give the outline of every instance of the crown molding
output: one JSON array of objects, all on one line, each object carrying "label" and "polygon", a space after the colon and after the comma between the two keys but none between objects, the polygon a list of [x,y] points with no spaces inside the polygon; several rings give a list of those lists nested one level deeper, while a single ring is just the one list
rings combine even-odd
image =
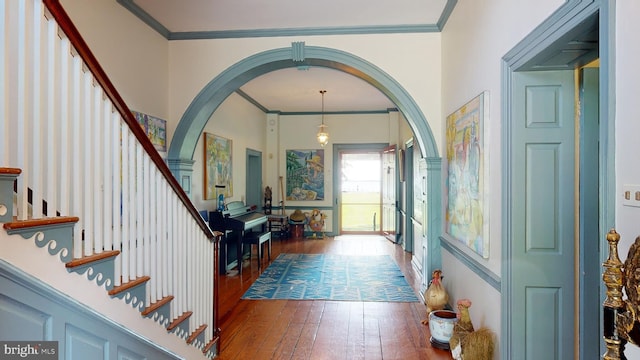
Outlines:
[{"label": "crown molding", "polygon": [[351,35],[376,34],[421,33],[428,33],[441,32],[458,0],[448,0],[437,24],[421,24],[405,25],[401,24],[380,26],[357,26],[323,27],[268,29],[255,29],[212,31],[172,32],[161,23],[145,11],[132,0],[115,0],[122,6],[168,40],[191,40],[245,38],[274,37],[305,36],[330,35]]},{"label": "crown molding", "polygon": [[449,17],[453,11],[454,8],[457,3],[457,0],[448,0],[442,13],[436,25],[440,32],[441,31],[442,31]]},{"label": "crown molding", "polygon": [[351,35],[374,34],[415,33],[425,33],[440,32],[440,28],[436,25],[430,24],[424,24],[422,25],[396,25],[380,26],[326,27],[296,28],[268,29],[235,30],[219,31],[176,32],[169,33],[168,40],[192,40],[215,39],[246,38],[273,37],[307,36],[330,35]]},{"label": "crown molding", "polygon": [[133,14],[146,24],[148,25],[157,32],[164,37],[168,39],[171,35],[171,32],[158,21],[131,0],[115,0],[122,6]]},{"label": "crown molding", "polygon": [[[323,113],[321,111],[301,112],[285,112],[278,110],[271,110],[267,108],[261,104],[256,100],[244,92],[240,89],[237,89],[235,92],[247,101],[255,106],[263,112],[269,114],[269,113],[276,114],[283,116],[292,115],[319,115]],[[398,108],[388,108],[384,110],[364,110],[344,111],[324,112],[325,115],[356,115],[369,114],[367,115],[376,114],[386,114],[398,111]]]}]

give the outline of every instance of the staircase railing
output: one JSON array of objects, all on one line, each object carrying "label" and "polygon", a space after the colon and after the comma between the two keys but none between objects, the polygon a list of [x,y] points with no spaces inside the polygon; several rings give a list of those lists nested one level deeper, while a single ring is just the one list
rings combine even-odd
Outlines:
[{"label": "staircase railing", "polygon": [[[0,38],[0,167],[17,168],[23,170],[16,180],[13,217],[18,221],[59,216],[74,216],[80,219],[74,228],[72,258],[79,259],[106,252],[115,254],[115,274],[108,290],[145,278],[146,297],[133,305],[143,310],[172,297],[169,318],[157,320],[171,328],[174,321],[189,316],[188,327],[173,330],[196,346],[206,348],[218,338],[214,316],[215,243],[214,236],[153,146],[89,49],[58,0],[0,0],[0,24],[3,34]],[[192,337],[196,332],[205,336]]]}]

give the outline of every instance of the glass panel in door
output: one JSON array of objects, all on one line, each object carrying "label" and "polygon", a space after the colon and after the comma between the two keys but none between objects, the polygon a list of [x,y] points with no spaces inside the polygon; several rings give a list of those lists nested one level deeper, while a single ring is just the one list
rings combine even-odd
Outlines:
[{"label": "glass panel in door", "polygon": [[382,206],[381,183],[382,161],[380,152],[341,152],[340,157],[340,195],[341,199],[340,233],[381,233],[380,223]]}]

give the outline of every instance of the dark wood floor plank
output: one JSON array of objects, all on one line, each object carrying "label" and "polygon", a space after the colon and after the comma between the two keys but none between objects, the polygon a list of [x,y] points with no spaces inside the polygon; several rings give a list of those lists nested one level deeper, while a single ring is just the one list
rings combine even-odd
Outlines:
[{"label": "dark wood floor plank", "polygon": [[360,360],[365,358],[365,343],[364,320],[364,302],[351,302],[350,304],[349,324],[347,343],[347,358],[349,359]]},{"label": "dark wood floor plank", "polygon": [[274,359],[291,359],[303,327],[303,323],[291,323],[283,335],[282,341],[278,345],[274,354]]},{"label": "dark wood floor plank", "polygon": [[345,319],[339,302],[331,301],[325,303],[324,311],[318,329],[313,349],[313,358],[320,359],[340,359],[345,358],[346,342],[347,332],[348,328],[345,325]]},{"label": "dark wood floor plank", "polygon": [[[277,318],[274,322],[272,327],[263,335],[265,338],[261,348],[256,351],[255,357],[246,357],[253,359],[275,359],[274,354],[279,347],[292,322],[294,312],[289,307],[288,301],[284,300],[280,300],[276,302],[282,303],[286,311],[279,313]],[[245,346],[254,346],[251,344],[245,344]]]},{"label": "dark wood floor plank", "polygon": [[[319,322],[311,321],[306,321],[303,325],[298,341],[295,347],[292,359],[297,359],[304,360],[311,358],[312,353],[319,325]],[[307,320],[311,319],[313,317],[307,316]],[[307,309],[311,311],[312,307]]]}]

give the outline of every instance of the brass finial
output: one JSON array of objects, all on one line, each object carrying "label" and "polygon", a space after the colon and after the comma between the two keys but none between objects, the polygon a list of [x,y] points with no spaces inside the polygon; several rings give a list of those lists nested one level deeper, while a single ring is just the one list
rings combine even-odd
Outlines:
[{"label": "brass finial", "polygon": [[623,278],[623,264],[619,258],[618,253],[618,243],[620,239],[620,235],[612,228],[607,234],[606,238],[609,244],[609,252],[608,259],[603,264],[604,271],[603,274],[603,280],[607,288],[607,296],[603,305],[612,308],[622,308],[624,304],[622,298]]}]

